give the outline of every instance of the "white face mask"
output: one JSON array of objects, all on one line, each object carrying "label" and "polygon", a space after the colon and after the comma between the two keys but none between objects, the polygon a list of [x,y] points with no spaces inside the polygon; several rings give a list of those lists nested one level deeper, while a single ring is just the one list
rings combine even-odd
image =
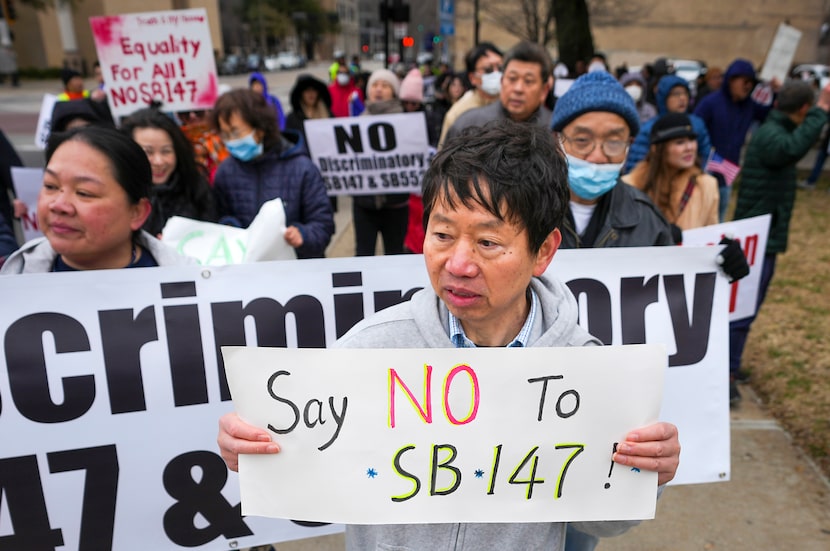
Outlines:
[{"label": "white face mask", "polygon": [[632,84],[625,87],[625,91],[629,94],[636,104],[642,97],[642,88],[636,84]]},{"label": "white face mask", "polygon": [[495,96],[500,93],[502,73],[499,71],[494,71],[492,72],[483,74],[481,78],[482,83],[481,89],[486,95]]},{"label": "white face mask", "polygon": [[350,75],[349,75],[345,73],[339,73],[337,76],[337,81],[339,85],[344,86],[348,85],[350,81]]}]

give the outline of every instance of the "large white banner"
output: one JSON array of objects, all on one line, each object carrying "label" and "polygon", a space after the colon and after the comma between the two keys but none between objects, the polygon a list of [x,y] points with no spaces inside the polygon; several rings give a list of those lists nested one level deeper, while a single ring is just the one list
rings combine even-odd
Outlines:
[{"label": "large white banner", "polygon": [[90,24],[112,114],[116,119],[147,106],[153,100],[161,101],[165,111],[201,110],[212,109],[218,94],[218,82],[207,14],[203,8],[90,17]]},{"label": "large white banner", "polygon": [[368,350],[224,347],[223,356],[236,410],[242,418],[272,433],[282,449],[278,455],[240,457],[239,467],[243,514],[360,524],[468,522],[530,522],[653,519],[657,500],[657,472],[612,467],[611,455],[628,431],[658,421],[666,362],[665,349],[656,345],[597,347]]},{"label": "large white banner", "polygon": [[347,195],[401,193],[420,193],[422,178],[428,166],[432,154],[428,145],[425,114],[413,113],[307,120],[304,124],[311,158],[322,174],[329,195]]},{"label": "large white banner", "polygon": [[[2,348],[0,382],[0,551],[36,548],[145,550],[190,548],[224,550],[319,533],[287,521],[239,516],[238,478],[227,471],[216,447],[217,418],[233,408],[217,351],[221,345],[326,348],[364,316],[406,299],[429,282],[420,256],[403,256],[289,261],[214,267],[196,266],[3,276],[0,280]],[[663,344],[670,355],[661,418],[679,425],[683,453],[676,484],[729,480],[727,281],[714,267],[715,247],[559,251],[549,271],[568,283],[580,301],[581,323],[607,344]]]}]

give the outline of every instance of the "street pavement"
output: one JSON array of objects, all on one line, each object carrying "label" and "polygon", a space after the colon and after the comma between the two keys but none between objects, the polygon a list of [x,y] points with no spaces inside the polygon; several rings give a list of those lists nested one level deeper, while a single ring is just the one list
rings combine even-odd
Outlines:
[{"label": "street pavement", "polygon": [[[731,410],[731,480],[718,483],[669,487],[658,502],[656,519],[645,522],[622,536],[601,540],[598,551],[638,551],[645,550],[702,551],[782,550],[823,551],[830,549],[830,482],[792,442],[789,434],[770,416],[749,386],[743,385],[744,400],[739,409]],[[42,154],[33,147],[33,136],[43,92],[60,92],[60,81],[23,81],[21,87],[15,89],[0,85],[0,126],[23,154],[29,166],[42,166]],[[336,233],[328,250],[328,256],[344,257],[354,255],[354,239],[351,224],[349,199],[341,196],[336,217]],[[298,72],[311,72],[326,81],[326,66],[321,64],[294,71],[267,74],[270,88],[289,111],[288,95]],[[344,548],[342,534],[279,544],[278,551],[331,551]],[[221,82],[234,86],[246,86],[246,76],[221,77]],[[810,169],[814,157],[813,152],[798,165],[803,169]],[[29,164],[29,159],[40,159],[40,164]]]}]

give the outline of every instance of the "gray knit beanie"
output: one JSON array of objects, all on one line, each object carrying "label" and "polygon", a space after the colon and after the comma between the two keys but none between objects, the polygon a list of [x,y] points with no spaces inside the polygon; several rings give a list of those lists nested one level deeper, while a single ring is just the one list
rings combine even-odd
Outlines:
[{"label": "gray knit beanie", "polygon": [[632,136],[639,132],[639,118],[636,106],[631,97],[612,75],[603,71],[586,74],[576,79],[568,91],[556,101],[551,124],[551,128],[556,131],[560,131],[574,119],[587,112],[610,112],[621,116],[629,126]]},{"label": "gray knit beanie", "polygon": [[399,98],[400,87],[401,83],[399,78],[391,70],[385,69],[378,69],[372,72],[367,82],[366,90],[368,91],[374,82],[378,80],[384,81],[390,84],[394,91],[395,98]]}]

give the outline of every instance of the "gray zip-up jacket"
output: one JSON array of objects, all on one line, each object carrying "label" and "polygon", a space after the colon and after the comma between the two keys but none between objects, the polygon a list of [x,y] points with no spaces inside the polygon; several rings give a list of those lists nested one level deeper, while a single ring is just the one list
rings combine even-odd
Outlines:
[{"label": "gray zip-up jacket", "polygon": [[[461,550],[476,551],[533,550],[556,551],[564,548],[565,523],[442,523],[437,524],[385,525],[349,525],[346,529],[346,547],[348,551],[383,550],[387,551],[430,550]],[[431,289],[424,289],[415,294],[410,301],[386,309],[359,323],[338,341],[336,346],[348,348],[449,348],[454,347],[448,335],[448,312],[446,306]],[[598,341],[577,324],[578,312],[576,301],[566,286],[557,280],[543,276],[530,282],[540,301],[540,308],[535,318],[529,342],[537,347],[600,345]],[[601,537],[617,535],[636,525],[637,521],[572,523],[581,531]]]},{"label": "gray zip-up jacket", "polygon": [[[51,272],[57,255],[45,237],[41,237],[25,243],[21,248],[10,255],[0,270],[0,274],[42,273]],[[194,259],[179,254],[171,247],[163,243],[142,230],[138,238],[138,244],[155,258],[159,266],[168,266],[192,264],[197,263]]]}]

